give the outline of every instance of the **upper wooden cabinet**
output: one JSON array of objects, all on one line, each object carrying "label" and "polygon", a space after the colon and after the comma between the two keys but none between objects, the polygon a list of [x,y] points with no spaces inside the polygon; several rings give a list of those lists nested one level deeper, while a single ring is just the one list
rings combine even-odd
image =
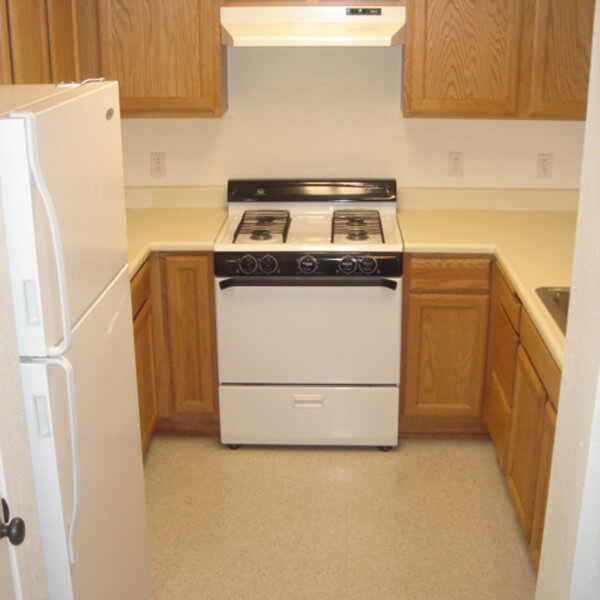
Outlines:
[{"label": "upper wooden cabinet", "polygon": [[408,0],[407,5],[407,32],[405,72],[405,114],[443,114],[502,115],[515,113],[517,108],[522,5],[521,0]]},{"label": "upper wooden cabinet", "polygon": [[[30,84],[69,81],[78,81],[82,79],[79,43],[80,38],[78,16],[79,5],[67,0],[0,0],[0,83]],[[81,0],[82,5],[91,0]]]},{"label": "upper wooden cabinet", "polygon": [[44,0],[7,0],[6,6],[8,14],[8,28],[10,44],[13,83],[17,84],[40,83],[51,83],[51,77],[48,38],[48,28],[46,4]]},{"label": "upper wooden cabinet", "polygon": [[9,38],[8,19],[6,0],[0,0],[0,84],[12,84],[12,70],[10,49]]},{"label": "upper wooden cabinet", "polygon": [[532,117],[585,118],[586,110],[594,9],[594,0],[535,0],[533,13],[526,22],[533,20],[531,31],[531,50],[524,47],[524,51],[531,52],[531,61],[530,94],[527,113]]},{"label": "upper wooden cabinet", "polygon": [[221,59],[219,5],[218,0],[180,0],[176,2],[165,2],[161,0],[98,0],[98,4],[101,74],[108,79],[116,79],[120,82],[121,107],[123,116],[151,117],[156,116],[186,117],[193,116],[218,116],[224,111],[221,90]]},{"label": "upper wooden cabinet", "polygon": [[405,58],[404,111],[406,115],[460,116],[585,119],[594,7],[594,0],[407,0],[407,38]]}]

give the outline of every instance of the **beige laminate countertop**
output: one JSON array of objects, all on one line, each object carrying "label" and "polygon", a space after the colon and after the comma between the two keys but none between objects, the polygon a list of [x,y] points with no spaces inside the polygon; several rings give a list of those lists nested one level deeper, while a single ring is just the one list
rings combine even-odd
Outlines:
[{"label": "beige laminate countertop", "polygon": [[212,250],[214,242],[219,230],[227,215],[227,209],[223,208],[160,208],[126,209],[128,245],[128,261],[131,275],[134,275],[152,251],[201,251]]},{"label": "beige laminate countertop", "polygon": [[571,280],[577,214],[572,212],[519,211],[423,210],[400,210],[397,216],[407,252],[474,253],[492,253],[496,255],[558,365],[562,369],[564,353],[565,337],[535,292],[536,288],[544,286],[570,286]]}]

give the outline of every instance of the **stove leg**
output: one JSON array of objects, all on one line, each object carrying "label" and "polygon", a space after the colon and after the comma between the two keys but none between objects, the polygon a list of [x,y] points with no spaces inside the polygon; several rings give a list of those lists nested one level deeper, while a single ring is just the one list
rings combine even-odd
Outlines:
[{"label": "stove leg", "polygon": [[240,448],[241,446],[241,444],[228,444],[228,447],[232,450],[236,450]]},{"label": "stove leg", "polygon": [[378,446],[378,449],[383,452],[389,452],[392,448],[392,446]]}]

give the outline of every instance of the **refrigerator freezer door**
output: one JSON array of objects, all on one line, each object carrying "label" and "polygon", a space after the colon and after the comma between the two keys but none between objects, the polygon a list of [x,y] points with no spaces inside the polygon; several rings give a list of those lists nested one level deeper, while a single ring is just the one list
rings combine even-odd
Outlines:
[{"label": "refrigerator freezer door", "polygon": [[[147,599],[151,596],[146,527],[146,516],[135,371],[128,269],[124,268],[74,329],[72,346],[65,356],[73,368],[77,418],[78,440],[72,446],[65,372],[61,367],[43,362],[21,364],[47,572],[52,600],[124,598]],[[73,493],[76,488],[72,456],[73,450],[79,455],[81,495],[77,521],[73,526]],[[69,556],[69,529],[74,526],[73,565]]]},{"label": "refrigerator freezer door", "polygon": [[20,356],[45,356],[49,347],[57,345],[63,336],[54,248],[50,233],[48,217],[32,172],[32,164],[28,151],[33,148],[37,153],[41,176],[48,190],[57,218],[63,247],[70,321],[72,327],[127,260],[120,126],[117,83],[87,85],[71,89],[44,101],[28,105],[25,110],[34,116],[36,134],[34,144],[28,143],[26,118],[0,118],[0,179],[5,218]]}]

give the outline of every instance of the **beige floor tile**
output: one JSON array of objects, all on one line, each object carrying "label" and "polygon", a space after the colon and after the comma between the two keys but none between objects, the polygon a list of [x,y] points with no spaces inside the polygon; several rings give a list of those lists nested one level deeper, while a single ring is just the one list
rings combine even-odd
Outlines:
[{"label": "beige floor tile", "polygon": [[536,578],[490,443],[486,440],[407,440],[388,454],[372,449],[303,448],[243,448],[234,452],[212,440],[196,438],[158,438],[154,439],[145,459],[146,483],[155,600],[203,599],[218,600],[346,600],[495,599],[532,600]]}]

